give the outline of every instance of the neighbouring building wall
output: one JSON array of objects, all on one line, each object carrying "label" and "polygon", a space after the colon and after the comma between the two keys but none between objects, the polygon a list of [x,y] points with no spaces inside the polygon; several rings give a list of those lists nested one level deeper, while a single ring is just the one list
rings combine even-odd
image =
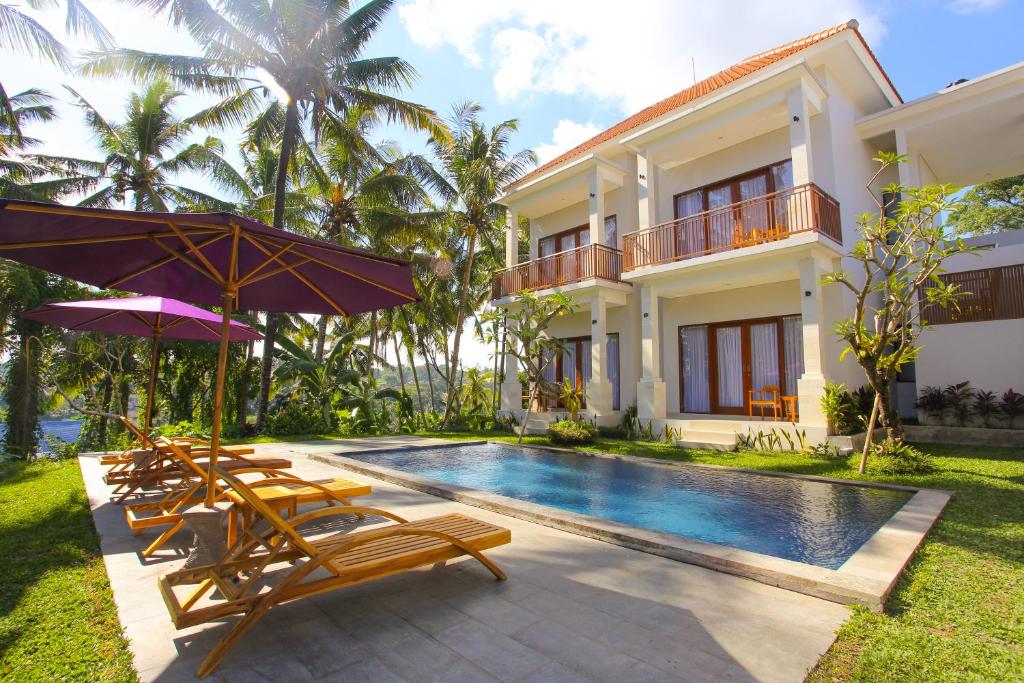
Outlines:
[{"label": "neighbouring building wall", "polygon": [[[922,345],[916,368],[917,390],[927,386],[941,387],[969,380],[973,387],[1001,393],[1010,388],[1024,394],[1024,319],[1012,319],[935,325],[925,330],[921,338]],[[945,269],[949,273],[1020,264],[1024,264],[1024,231],[981,236],[969,239],[968,243],[977,246],[994,245],[991,249],[975,254],[964,254],[948,259]]]}]

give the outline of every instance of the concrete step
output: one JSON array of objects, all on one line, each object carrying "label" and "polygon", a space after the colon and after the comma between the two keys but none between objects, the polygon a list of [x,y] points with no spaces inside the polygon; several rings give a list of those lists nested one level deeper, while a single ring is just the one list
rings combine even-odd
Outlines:
[{"label": "concrete step", "polygon": [[701,430],[691,429],[685,429],[682,433],[682,438],[675,441],[675,445],[687,448],[727,451],[735,451],[737,447],[737,441],[735,432]]},{"label": "concrete step", "polygon": [[552,420],[550,416],[544,415],[543,416],[531,415],[526,422],[526,426],[525,433],[529,435],[545,435]]}]

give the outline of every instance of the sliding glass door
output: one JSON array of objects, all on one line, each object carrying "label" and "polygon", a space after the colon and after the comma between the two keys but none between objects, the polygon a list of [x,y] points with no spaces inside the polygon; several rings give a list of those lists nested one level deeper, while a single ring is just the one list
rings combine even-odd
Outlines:
[{"label": "sliding glass door", "polygon": [[773,386],[783,395],[797,395],[797,380],[803,372],[802,326],[800,315],[702,325],[683,326],[679,328],[680,411],[686,413],[747,414],[749,391]]}]

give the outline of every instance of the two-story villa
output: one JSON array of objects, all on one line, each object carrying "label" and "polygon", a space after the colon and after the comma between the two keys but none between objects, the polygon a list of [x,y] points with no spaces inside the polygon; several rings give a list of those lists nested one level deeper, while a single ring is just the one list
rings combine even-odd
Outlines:
[{"label": "two-story villa", "polygon": [[[506,230],[507,268],[494,275],[493,305],[512,306],[519,291],[564,291],[574,296],[579,312],[556,320],[547,333],[565,340],[565,351],[548,366],[549,378],[586,385],[586,413],[600,424],[617,424],[625,407],[635,403],[641,420],[680,428],[688,441],[735,443],[735,431],[746,431],[751,399],[762,387],[775,386],[786,401],[780,424],[796,421],[812,440],[827,433],[819,402],[826,382],[865,383],[857,364],[838,360],[841,349],[831,325],[851,311],[851,295],[839,287],[822,285],[822,276],[840,266],[856,237],[856,216],[876,208],[864,185],[877,169],[872,159],[880,148],[910,154],[898,177],[908,185],[937,181],[970,184],[1024,170],[1023,64],[906,105],[860,33],[854,20],[753,56],[641,111],[542,166],[507,188],[502,203],[508,207],[512,227],[523,217],[529,220],[529,260],[519,263],[518,229]],[[506,357],[501,410],[521,417],[524,412],[514,358]],[[539,415],[542,424],[558,410],[556,402],[542,400]],[[877,182],[879,187],[897,179],[895,172]]]}]

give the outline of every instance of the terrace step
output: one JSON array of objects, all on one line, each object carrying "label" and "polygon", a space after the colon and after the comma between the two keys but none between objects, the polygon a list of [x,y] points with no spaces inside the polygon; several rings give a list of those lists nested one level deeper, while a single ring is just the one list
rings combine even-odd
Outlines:
[{"label": "terrace step", "polygon": [[726,451],[735,451],[737,447],[736,433],[732,431],[719,431],[684,429],[682,433],[682,438],[675,441],[675,445],[687,448]]},{"label": "terrace step", "polygon": [[529,435],[543,435],[547,434],[548,429],[552,421],[550,417],[546,415],[541,416],[531,415],[529,419],[526,422],[526,426],[525,433]]}]

